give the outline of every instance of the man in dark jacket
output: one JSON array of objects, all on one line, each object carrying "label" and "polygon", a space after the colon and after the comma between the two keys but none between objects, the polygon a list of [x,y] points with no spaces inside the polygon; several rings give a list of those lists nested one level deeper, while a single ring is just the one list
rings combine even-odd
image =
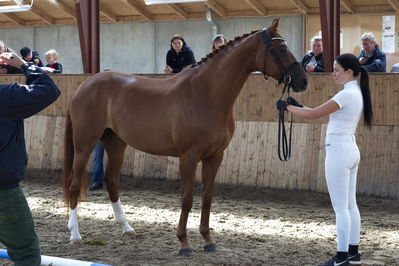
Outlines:
[{"label": "man in dark jacket", "polygon": [[386,72],[386,57],[384,52],[380,50],[378,44],[377,46],[375,37],[373,33],[369,32],[362,35],[362,44],[363,48],[358,57],[361,65],[369,72]]},{"label": "man in dark jacket", "polygon": [[312,38],[311,43],[312,47],[312,51],[305,55],[302,60],[301,62],[301,66],[305,69],[306,72],[324,72],[324,65],[323,52],[322,39],[320,36],[316,36]]},{"label": "man in dark jacket", "polygon": [[45,72],[35,65],[26,62],[13,53],[2,53],[0,58],[8,64],[21,69],[22,73],[26,76],[26,85],[14,83],[0,85],[0,198],[0,240],[7,248],[8,254],[16,266],[33,266],[40,265],[41,259],[40,249],[38,239],[34,228],[34,224],[31,212],[19,183],[25,176],[25,169],[27,165],[27,155],[24,136],[24,119],[29,117],[39,112],[56,100],[61,93],[53,81]]}]

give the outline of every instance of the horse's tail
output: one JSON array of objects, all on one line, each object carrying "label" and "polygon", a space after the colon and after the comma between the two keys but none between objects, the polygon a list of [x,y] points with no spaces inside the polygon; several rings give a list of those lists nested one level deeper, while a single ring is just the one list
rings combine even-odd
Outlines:
[{"label": "horse's tail", "polygon": [[69,191],[70,185],[70,178],[73,164],[74,154],[73,135],[73,131],[71,119],[70,115],[69,110],[67,110],[65,123],[64,140],[64,156],[62,172],[62,178],[63,194],[64,200],[68,207],[69,207],[70,199],[70,195]]}]

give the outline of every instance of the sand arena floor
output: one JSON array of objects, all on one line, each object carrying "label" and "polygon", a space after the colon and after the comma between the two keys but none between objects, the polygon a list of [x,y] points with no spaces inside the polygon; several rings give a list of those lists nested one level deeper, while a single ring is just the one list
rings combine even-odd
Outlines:
[{"label": "sand arena floor", "polygon": [[[139,180],[122,176],[121,199],[128,221],[136,230],[136,236],[122,236],[120,226],[115,222],[111,205],[106,190],[87,192],[87,201],[80,203],[78,210],[80,231],[84,242],[75,246],[69,243],[69,232],[67,228],[67,211],[62,200],[60,173],[51,173],[36,171],[28,171],[28,177],[22,184],[33,214],[42,250],[42,254],[115,265],[315,265],[335,253],[335,217],[327,194],[221,185],[216,185],[210,223],[214,238],[220,249],[215,253],[205,253],[202,248],[204,243],[198,229],[200,213],[200,184],[196,185],[194,204],[188,223],[188,234],[195,252],[193,257],[182,257],[178,255],[179,242],[175,235],[180,212],[179,191],[179,183],[160,180]],[[358,196],[358,203],[362,218],[361,252],[363,256],[363,265],[399,265],[399,200],[364,196]],[[8,261],[0,260],[0,265],[13,265]]]}]

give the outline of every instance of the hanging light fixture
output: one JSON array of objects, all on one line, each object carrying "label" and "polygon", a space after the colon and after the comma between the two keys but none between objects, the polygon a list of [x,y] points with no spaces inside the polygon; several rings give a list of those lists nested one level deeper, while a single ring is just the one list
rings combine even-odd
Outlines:
[{"label": "hanging light fixture", "polygon": [[145,0],[145,4],[148,5],[163,4],[180,3],[200,2],[205,2],[208,0]]},{"label": "hanging light fixture", "polygon": [[23,6],[22,1],[18,0],[13,1],[18,3],[18,5],[2,6],[0,6],[0,13],[4,13],[19,12],[23,12],[30,11],[33,4],[33,0],[32,0],[30,5],[24,5]]}]

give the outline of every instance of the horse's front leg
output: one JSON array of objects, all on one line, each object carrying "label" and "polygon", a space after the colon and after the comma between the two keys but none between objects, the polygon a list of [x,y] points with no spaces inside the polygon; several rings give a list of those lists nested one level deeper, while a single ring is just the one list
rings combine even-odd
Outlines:
[{"label": "horse's front leg", "polygon": [[103,137],[102,141],[105,149],[108,155],[108,160],[105,175],[105,181],[110,200],[111,200],[114,213],[115,219],[119,225],[121,225],[124,235],[129,234],[135,234],[134,230],[128,223],[120,201],[119,195],[120,181],[120,172],[123,164],[124,158],[124,152],[127,145],[118,137],[115,134],[108,132],[108,134]]},{"label": "horse's front leg", "polygon": [[181,248],[179,254],[183,256],[193,256],[193,250],[190,245],[187,236],[187,231],[186,227],[189,213],[191,210],[193,202],[193,194],[195,174],[198,161],[191,156],[181,156],[180,159],[181,190],[181,213],[177,231],[177,236],[181,244]]},{"label": "horse's front leg", "polygon": [[210,234],[209,226],[210,212],[212,202],[214,183],[217,172],[223,159],[223,152],[216,156],[202,160],[202,166],[203,164],[202,173],[202,182],[203,186],[202,189],[202,205],[201,216],[200,231],[205,241],[204,251],[208,252],[212,252],[217,251],[218,247],[214,242]]}]

